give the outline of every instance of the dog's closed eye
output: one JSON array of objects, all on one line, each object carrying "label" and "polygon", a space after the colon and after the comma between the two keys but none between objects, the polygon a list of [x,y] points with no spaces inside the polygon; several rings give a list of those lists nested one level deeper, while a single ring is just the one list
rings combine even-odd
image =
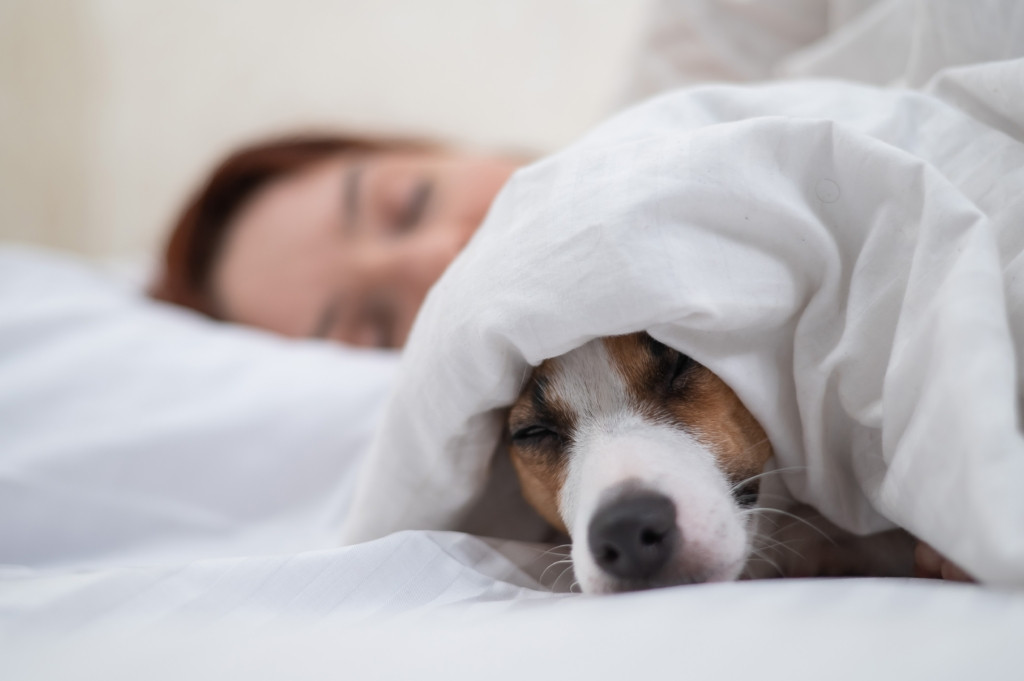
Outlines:
[{"label": "dog's closed eye", "polygon": [[738,505],[743,508],[752,508],[757,502],[759,494],[759,481],[756,480],[734,487],[732,493]]},{"label": "dog's closed eye", "polygon": [[511,435],[512,440],[519,446],[527,446],[539,444],[545,440],[551,439],[558,440],[561,436],[554,427],[542,424],[533,423],[513,428]]}]

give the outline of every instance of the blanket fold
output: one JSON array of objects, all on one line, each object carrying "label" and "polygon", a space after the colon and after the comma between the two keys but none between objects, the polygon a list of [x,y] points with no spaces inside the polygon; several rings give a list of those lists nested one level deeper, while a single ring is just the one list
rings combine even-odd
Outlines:
[{"label": "blanket fold", "polygon": [[403,358],[402,373],[344,533],[351,542],[406,528],[447,528],[459,524],[487,482],[491,457],[501,439],[503,409],[513,401],[531,366],[599,337],[642,330],[707,365],[730,385],[765,428],[776,452],[773,493],[813,505],[837,525],[862,534],[902,525],[988,583],[1024,586],[1024,498],[1013,490],[1024,477],[1024,446],[1018,426],[1024,283],[1024,60],[968,66],[942,73],[924,91],[886,90],[830,81],[807,81],[750,87],[711,86],[668,94],[619,115],[567,150],[519,172],[498,198],[485,224],[428,297]]}]

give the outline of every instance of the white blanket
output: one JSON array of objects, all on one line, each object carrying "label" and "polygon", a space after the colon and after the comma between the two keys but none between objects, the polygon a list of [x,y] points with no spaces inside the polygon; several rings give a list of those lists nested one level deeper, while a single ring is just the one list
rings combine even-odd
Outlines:
[{"label": "white blanket", "polygon": [[[1021,377],[1017,357],[1024,338],[1024,137],[1024,58],[942,70],[923,90],[882,90],[840,82],[806,81],[753,87],[707,87],[663,96],[617,116],[567,151],[519,172],[502,193],[480,232],[431,293],[408,344],[399,381],[344,534],[351,542],[406,528],[456,527],[482,492],[503,424],[503,408],[512,402],[531,366],[596,337],[642,330],[702,362],[727,381],[764,426],[774,446],[781,490],[851,531],[866,533],[900,525],[931,543],[985,583],[1024,586],[1024,447],[1018,426]],[[1024,49],[1020,12],[1016,22],[991,21],[991,40]]]}]

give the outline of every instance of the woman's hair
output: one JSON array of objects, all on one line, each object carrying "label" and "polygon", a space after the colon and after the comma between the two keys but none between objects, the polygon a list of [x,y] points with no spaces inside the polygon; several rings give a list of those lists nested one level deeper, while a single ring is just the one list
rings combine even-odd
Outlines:
[{"label": "woman's hair", "polygon": [[338,154],[348,152],[371,152],[415,145],[330,135],[284,137],[263,141],[238,149],[221,162],[189,201],[174,224],[164,252],[162,272],[150,290],[150,295],[157,299],[187,307],[219,319],[218,306],[210,288],[210,280],[231,222],[248,201],[261,189],[271,183]]}]

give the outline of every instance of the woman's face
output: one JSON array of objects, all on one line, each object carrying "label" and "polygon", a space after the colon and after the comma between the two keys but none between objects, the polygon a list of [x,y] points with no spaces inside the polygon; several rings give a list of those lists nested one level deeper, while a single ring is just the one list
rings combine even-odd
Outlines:
[{"label": "woman's face", "polygon": [[224,318],[296,337],[321,337],[361,346],[402,347],[426,293],[480,225],[498,191],[518,165],[510,160],[434,152],[387,151],[360,155],[343,154],[276,181],[259,191],[233,220],[212,278],[213,292]]}]

